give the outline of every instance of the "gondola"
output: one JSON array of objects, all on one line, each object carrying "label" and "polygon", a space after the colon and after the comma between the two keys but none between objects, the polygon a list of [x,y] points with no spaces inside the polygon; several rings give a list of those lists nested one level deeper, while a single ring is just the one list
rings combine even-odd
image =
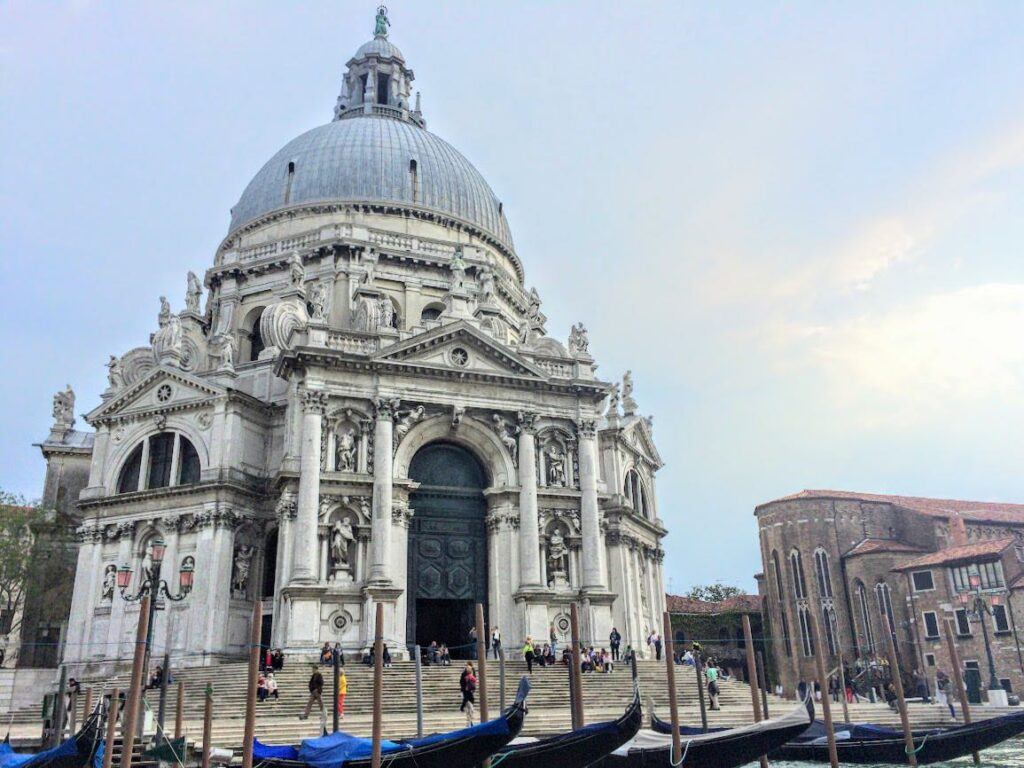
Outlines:
[{"label": "gondola", "polygon": [[[736,768],[769,753],[798,736],[810,726],[814,716],[813,703],[800,704],[784,716],[741,727],[682,737],[682,765],[686,768]],[[672,735],[643,730],[635,737],[593,765],[602,768],[671,768],[679,765],[672,760]]]},{"label": "gondola", "polygon": [[638,690],[634,687],[634,698],[623,714],[615,720],[591,724],[578,729],[543,739],[524,739],[508,745],[497,751],[492,759],[492,765],[500,765],[505,768],[585,768],[636,736],[642,724],[642,709]]},{"label": "gondola", "polygon": [[7,738],[0,745],[0,768],[83,768],[89,765],[102,744],[102,707],[97,707],[95,711],[87,718],[78,732],[57,747],[37,753],[18,753],[13,750]]},{"label": "gondola", "polygon": [[[477,765],[510,742],[521,730],[526,711],[526,700],[530,687],[528,679],[524,677],[520,683],[515,702],[497,718],[484,723],[459,730],[406,741],[382,741],[381,748],[383,758],[389,768],[453,768]],[[318,738],[305,740],[299,747],[264,745],[257,741],[254,745],[254,757],[263,768],[360,768],[368,768],[371,763],[372,740],[338,732]]]},{"label": "gondola", "polygon": [[[948,728],[913,731],[917,763],[925,764],[950,760],[988,748],[1024,732],[1024,711],[969,724]],[[906,753],[906,745],[902,731],[869,724],[835,722],[833,727],[836,734],[836,746],[840,762],[868,764],[879,763],[905,764],[909,762]],[[802,734],[771,753],[772,759],[829,762],[825,724],[818,720]],[[671,725],[652,714],[652,729],[664,733],[671,732]],[[683,731],[700,733],[699,729],[680,729]]]}]

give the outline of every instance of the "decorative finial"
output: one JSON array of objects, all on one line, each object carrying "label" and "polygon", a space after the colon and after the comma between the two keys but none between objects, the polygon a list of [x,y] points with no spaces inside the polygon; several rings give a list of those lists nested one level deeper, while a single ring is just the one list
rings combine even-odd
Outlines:
[{"label": "decorative finial", "polygon": [[387,16],[387,7],[383,4],[378,7],[375,22],[375,28],[374,35],[378,37],[387,37],[387,27],[390,26],[390,22]]}]

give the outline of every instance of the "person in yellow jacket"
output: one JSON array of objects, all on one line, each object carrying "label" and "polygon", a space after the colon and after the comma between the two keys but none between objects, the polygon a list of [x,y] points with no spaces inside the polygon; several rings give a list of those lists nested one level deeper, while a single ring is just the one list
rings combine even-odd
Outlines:
[{"label": "person in yellow jacket", "polygon": [[340,669],[338,676],[338,689],[337,708],[340,719],[344,719],[344,702],[347,692],[348,681],[344,669]]}]

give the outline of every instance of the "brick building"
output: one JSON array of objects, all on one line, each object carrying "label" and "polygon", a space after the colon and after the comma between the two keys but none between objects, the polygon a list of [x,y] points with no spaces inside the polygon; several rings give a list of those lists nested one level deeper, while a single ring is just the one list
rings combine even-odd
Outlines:
[{"label": "brick building", "polygon": [[[815,646],[808,611],[816,610],[830,667],[842,652],[848,661],[885,652],[887,624],[893,627],[899,662],[904,671],[922,670],[933,685],[936,669],[951,670],[941,622],[953,621],[955,640],[972,698],[982,698],[991,678],[985,640],[987,634],[997,680],[1008,692],[1024,691],[1024,658],[1018,626],[1024,619],[1024,505],[936,499],[821,490],[806,490],[756,507],[764,572],[758,580],[771,654],[786,692],[791,695],[799,681],[813,679]],[[969,610],[973,606],[972,578],[989,611],[979,615]]]},{"label": "brick building", "polygon": [[755,652],[761,652],[768,663],[769,679],[773,679],[769,648],[765,644],[762,614],[762,597],[758,595],[737,595],[721,601],[708,601],[674,595],[666,595],[666,606],[671,618],[674,642],[678,651],[687,650],[692,642],[699,642],[705,654],[714,659],[724,668],[746,680],[746,646],[742,625],[743,614],[749,616]]}]

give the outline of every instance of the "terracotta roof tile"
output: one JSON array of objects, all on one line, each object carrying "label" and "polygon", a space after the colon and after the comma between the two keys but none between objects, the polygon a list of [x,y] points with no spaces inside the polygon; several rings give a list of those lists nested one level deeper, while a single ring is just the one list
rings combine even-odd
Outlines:
[{"label": "terracotta roof tile", "polygon": [[927,566],[941,565],[973,560],[986,556],[994,556],[998,555],[1014,543],[1014,538],[1001,538],[943,549],[936,552],[927,554],[907,562],[892,570],[897,571],[904,571]]},{"label": "terracotta roof tile", "polygon": [[760,613],[762,600],[760,595],[738,595],[719,602],[704,601],[682,596],[666,594],[666,603],[668,612],[678,614],[690,614],[713,615],[728,613]]},{"label": "terracotta roof tile", "polygon": [[917,553],[925,551],[924,549],[903,541],[871,538],[866,538],[850,550],[844,554],[844,557],[850,557],[869,554],[892,552]]},{"label": "terracotta roof tile", "polygon": [[801,499],[838,499],[888,503],[930,516],[943,517],[959,515],[968,520],[1014,523],[1024,523],[1024,504],[929,498],[829,490],[805,490],[758,506],[758,509],[771,503]]}]

